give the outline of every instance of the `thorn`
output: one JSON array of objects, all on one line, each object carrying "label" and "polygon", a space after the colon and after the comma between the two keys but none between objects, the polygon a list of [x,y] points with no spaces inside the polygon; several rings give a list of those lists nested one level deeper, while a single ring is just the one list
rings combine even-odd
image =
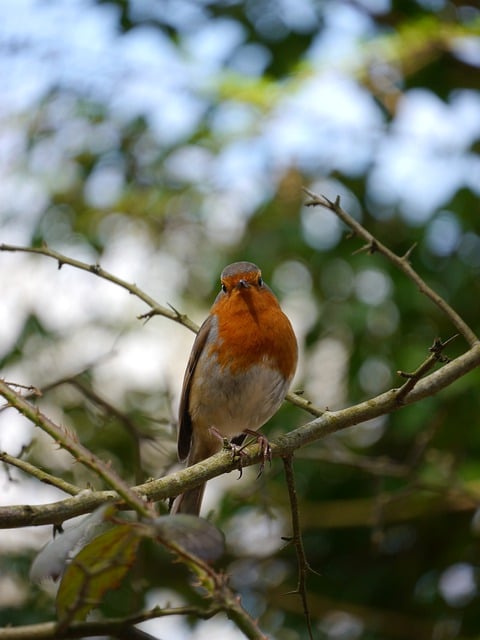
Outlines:
[{"label": "thorn", "polygon": [[445,347],[459,337],[459,334],[457,333],[452,336],[445,341],[443,342],[443,346]]},{"label": "thorn", "polygon": [[167,306],[176,314],[177,318],[181,318],[183,317],[181,313],[171,304],[168,302],[167,301]]},{"label": "thorn", "polygon": [[401,258],[401,260],[403,260],[407,262],[409,262],[409,259],[412,253],[416,247],[418,243],[416,242],[415,241],[412,245],[405,253]]},{"label": "thorn", "polygon": [[145,320],[144,325],[157,313],[153,309],[143,314],[138,315],[137,318],[139,320]]},{"label": "thorn", "polygon": [[358,249],[352,252],[351,256],[357,255],[364,252],[371,252],[371,243],[367,243]]},{"label": "thorn", "polygon": [[432,346],[428,350],[432,353],[440,353],[443,348],[443,344],[440,338],[436,337],[433,342]]},{"label": "thorn", "polygon": [[[440,356],[445,347],[449,344],[459,336],[459,334],[455,334],[449,338],[445,341],[442,341],[439,337],[435,338],[433,343],[429,350],[434,355]],[[439,358],[442,362],[447,361]],[[446,356],[441,356],[444,357]]]}]

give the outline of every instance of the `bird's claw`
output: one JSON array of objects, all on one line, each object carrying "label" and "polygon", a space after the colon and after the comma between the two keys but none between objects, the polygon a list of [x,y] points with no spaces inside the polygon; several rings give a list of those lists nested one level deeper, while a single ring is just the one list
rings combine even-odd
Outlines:
[{"label": "bird's claw", "polygon": [[[269,442],[266,436],[262,434],[255,431],[249,429],[245,429],[244,433],[252,436],[257,442],[259,446],[262,459],[257,477],[257,479],[261,476],[264,470],[267,460],[271,466],[272,456],[272,450]],[[250,444],[252,443],[250,441],[241,447],[240,451]]]},{"label": "bird's claw", "polygon": [[232,453],[232,462],[238,457],[238,467],[239,475],[238,479],[242,478],[243,472],[242,458],[246,456],[246,454],[244,451],[244,446],[240,446],[231,442],[230,441],[230,446]]},{"label": "bird's claw", "polygon": [[[222,441],[223,450],[228,450],[232,452],[232,461],[239,457],[239,480],[243,474],[242,456],[246,456],[244,449],[252,443],[252,440],[242,445],[238,445],[222,435],[216,427],[212,426],[208,429],[212,435]],[[252,436],[259,446],[262,460],[260,466],[257,476],[257,480],[262,475],[267,461],[271,464],[272,458],[272,450],[269,442],[266,436],[250,429],[245,429],[243,433],[244,434]]]}]

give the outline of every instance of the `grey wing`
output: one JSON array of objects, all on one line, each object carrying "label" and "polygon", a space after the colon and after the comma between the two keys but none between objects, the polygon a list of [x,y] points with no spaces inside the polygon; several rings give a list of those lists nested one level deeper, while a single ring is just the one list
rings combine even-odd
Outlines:
[{"label": "grey wing", "polygon": [[181,461],[186,459],[190,451],[192,435],[192,422],[189,407],[189,402],[192,380],[199,357],[205,346],[210,330],[212,322],[212,316],[209,316],[201,326],[194,342],[185,373],[182,390],[179,408],[179,423],[177,447],[178,456]]}]

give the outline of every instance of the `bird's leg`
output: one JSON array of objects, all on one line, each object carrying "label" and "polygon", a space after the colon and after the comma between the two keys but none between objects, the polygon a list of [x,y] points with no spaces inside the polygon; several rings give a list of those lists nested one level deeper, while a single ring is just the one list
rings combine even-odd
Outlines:
[{"label": "bird's leg", "polygon": [[236,457],[240,457],[239,464],[239,480],[243,474],[243,469],[241,463],[241,457],[246,454],[241,450],[245,447],[239,446],[241,445],[234,440],[238,440],[243,443],[243,436],[238,437],[238,436],[231,439],[224,437],[216,427],[212,426],[208,428],[212,435],[220,440],[221,440],[223,449],[225,451],[230,450],[232,453],[232,461]]},{"label": "bird's leg", "polygon": [[[239,467],[240,479],[242,476],[243,470],[241,462],[241,458],[246,455],[244,449],[254,441],[258,443],[260,448],[260,452],[262,459],[257,477],[261,476],[264,470],[267,460],[271,465],[272,456],[272,452],[269,441],[266,436],[256,431],[249,429],[245,429],[242,434],[231,439],[225,438],[216,427],[212,426],[209,429],[211,434],[222,442],[223,450],[228,450],[232,451],[232,458],[239,457]],[[246,435],[251,435],[253,439],[243,444]]]},{"label": "bird's leg", "polygon": [[[256,431],[249,429],[245,429],[243,433],[249,435],[251,435],[258,444],[260,448],[260,452],[262,457],[262,461],[260,467],[257,477],[258,478],[262,475],[265,465],[267,461],[271,464],[272,458],[272,452],[270,444],[266,436]],[[253,442],[251,440],[243,445],[238,452],[241,455],[244,448]]]}]

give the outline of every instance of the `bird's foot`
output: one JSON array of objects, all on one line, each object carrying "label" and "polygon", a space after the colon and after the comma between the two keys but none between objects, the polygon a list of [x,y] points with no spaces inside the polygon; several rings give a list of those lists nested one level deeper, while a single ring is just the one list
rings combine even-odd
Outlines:
[{"label": "bird's foot", "polygon": [[242,444],[241,450],[243,450],[246,446],[251,445],[253,441],[257,442],[260,448],[260,452],[262,459],[257,477],[257,479],[261,476],[264,470],[267,460],[271,466],[272,456],[272,450],[269,442],[266,436],[253,430],[249,429],[245,429],[243,433],[252,436],[254,440],[251,440],[243,445]]},{"label": "bird's foot", "polygon": [[[208,429],[212,435],[217,438],[222,442],[222,447],[224,451],[232,451],[232,462],[235,458],[239,458],[239,464],[238,468],[239,472],[239,479],[242,477],[243,473],[242,457],[246,455],[243,449],[244,447],[234,442],[237,438],[230,439],[222,435],[220,431],[216,427],[212,426]],[[243,441],[242,437],[239,442]]]},{"label": "bird's foot", "polygon": [[[264,470],[267,460],[271,465],[272,457],[272,452],[270,444],[266,436],[251,429],[245,429],[241,435],[230,440],[222,435],[220,431],[212,425],[209,429],[211,434],[222,442],[223,450],[227,450],[232,452],[232,459],[239,458],[239,480],[242,476],[243,472],[242,457],[246,456],[245,448],[255,441],[259,444],[261,457],[261,462],[257,478],[261,476]],[[249,435],[254,438],[243,444],[242,445],[245,435]]]}]

